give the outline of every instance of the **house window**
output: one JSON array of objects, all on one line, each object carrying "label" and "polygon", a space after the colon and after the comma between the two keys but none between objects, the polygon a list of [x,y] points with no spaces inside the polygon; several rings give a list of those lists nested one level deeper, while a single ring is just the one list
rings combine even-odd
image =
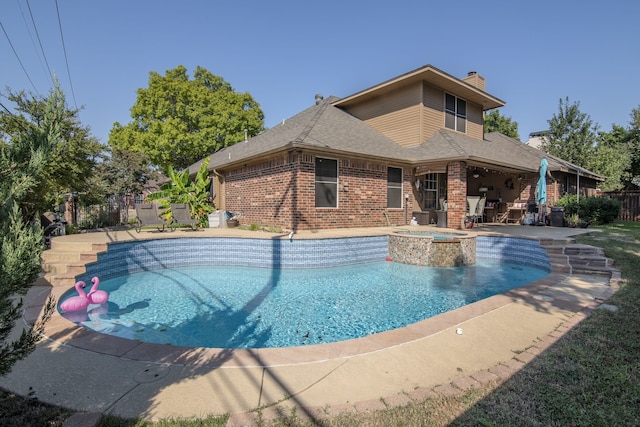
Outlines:
[{"label": "house window", "polygon": [[337,207],[338,169],[337,160],[333,159],[316,158],[315,163],[315,206],[321,208],[333,208]]},{"label": "house window", "polygon": [[424,185],[424,209],[437,209],[438,179],[438,174],[430,173],[425,176]]},{"label": "house window", "polygon": [[448,93],[445,96],[445,127],[454,130],[465,133],[466,131],[466,101]]},{"label": "house window", "polygon": [[402,169],[394,167],[388,167],[387,182],[387,208],[402,208]]},{"label": "house window", "polygon": [[443,209],[443,205],[442,202],[446,199],[447,189],[447,173],[430,173],[419,177],[419,183],[417,187],[419,194],[420,205],[422,209]]}]

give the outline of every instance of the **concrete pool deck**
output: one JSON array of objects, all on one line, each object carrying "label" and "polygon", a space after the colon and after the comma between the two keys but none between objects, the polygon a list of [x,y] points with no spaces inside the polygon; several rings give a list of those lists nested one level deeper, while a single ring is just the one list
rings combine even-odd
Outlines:
[{"label": "concrete pool deck", "polygon": [[[549,248],[553,271],[549,276],[523,287],[399,329],[346,342],[279,349],[195,349],[143,343],[98,334],[79,327],[55,313],[45,330],[46,338],[29,357],[17,363],[10,374],[0,379],[0,386],[22,395],[30,394],[42,401],[81,411],[155,420],[172,417],[204,417],[210,414],[232,414],[227,426],[250,425],[258,419],[257,408],[262,408],[263,420],[296,407],[296,414],[303,418],[319,418],[345,412],[370,411],[423,399],[436,393],[451,394],[488,382],[508,378],[554,343],[617,289],[620,273],[604,262],[606,267],[594,273],[573,267],[566,250],[575,234],[594,231],[580,229],[486,224],[468,232],[538,239]],[[127,230],[80,234],[55,238],[54,250],[59,240],[83,254],[84,263],[93,259],[86,251],[87,244],[100,248],[111,242],[156,238],[228,236],[238,237],[287,238],[287,234],[260,233],[235,229],[209,229],[197,232],[179,230],[172,233]],[[39,279],[29,292],[25,303],[24,322],[32,322],[37,318],[48,295],[59,296],[71,287],[68,282]],[[428,227],[395,227],[389,228],[328,230],[297,233],[294,238],[342,237],[385,234],[403,228],[458,232]]]}]

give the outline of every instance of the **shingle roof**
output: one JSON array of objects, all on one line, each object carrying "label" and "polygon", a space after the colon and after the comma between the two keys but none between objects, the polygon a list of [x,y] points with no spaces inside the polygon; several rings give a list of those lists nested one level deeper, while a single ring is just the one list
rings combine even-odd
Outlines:
[{"label": "shingle roof", "polygon": [[[331,97],[318,104],[310,107],[280,124],[252,138],[245,142],[241,142],[210,155],[209,169],[225,169],[241,163],[287,149],[304,148],[345,155],[371,157],[393,162],[416,164],[457,160],[462,160],[482,165],[499,167],[504,169],[534,172],[538,170],[542,158],[547,157],[549,164],[549,170],[579,171],[584,176],[603,179],[598,175],[515,140],[497,132],[486,134],[482,141],[453,131],[440,130],[420,145],[413,147],[404,147],[396,143],[359,119],[332,105],[338,98]],[[190,173],[195,173],[201,165],[201,161],[189,167]]]},{"label": "shingle roof", "polygon": [[[314,105],[280,124],[244,142],[238,143],[210,155],[209,169],[220,169],[231,166],[236,163],[265,156],[271,153],[287,149],[302,148],[311,148],[335,153],[356,154],[372,157],[384,158],[389,160],[402,159],[403,155],[403,148],[365,123],[338,108],[331,105],[332,100],[339,99],[331,96],[318,105]],[[197,171],[203,160],[188,167],[191,174]]]}]

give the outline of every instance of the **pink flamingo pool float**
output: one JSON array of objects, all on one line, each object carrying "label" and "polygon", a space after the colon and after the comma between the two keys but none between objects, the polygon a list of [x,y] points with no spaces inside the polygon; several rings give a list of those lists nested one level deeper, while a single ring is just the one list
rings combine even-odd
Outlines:
[{"label": "pink flamingo pool float", "polygon": [[93,285],[87,296],[89,300],[90,304],[102,304],[108,301],[109,295],[106,291],[100,290],[98,288],[100,282],[99,277],[95,276],[91,279],[93,284]]},{"label": "pink flamingo pool float", "polygon": [[102,304],[108,301],[109,296],[107,292],[98,289],[99,283],[100,282],[98,277],[93,277],[92,280],[93,286],[87,295],[84,290],[87,284],[83,281],[79,281],[75,284],[75,288],[79,295],[67,299],[60,304],[60,309],[65,312],[79,311],[84,310],[91,304]]},{"label": "pink flamingo pool float", "polygon": [[83,289],[86,285],[84,281],[79,281],[75,284],[75,288],[79,295],[67,299],[60,304],[60,309],[66,312],[71,311],[78,311],[86,309],[90,303],[89,299]]}]

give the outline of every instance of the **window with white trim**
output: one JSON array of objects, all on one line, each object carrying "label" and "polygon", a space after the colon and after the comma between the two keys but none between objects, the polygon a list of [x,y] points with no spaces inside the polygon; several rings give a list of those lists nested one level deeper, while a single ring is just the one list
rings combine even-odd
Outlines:
[{"label": "window with white trim", "polygon": [[466,121],[467,117],[466,110],[466,101],[453,95],[446,93],[445,96],[445,127],[454,130],[461,132],[466,133]]},{"label": "window with white trim", "polygon": [[437,205],[438,181],[438,174],[434,173],[430,173],[425,175],[424,186],[424,195],[425,193],[424,202],[424,209],[436,209]]},{"label": "window with white trim", "polygon": [[387,208],[402,208],[402,168],[388,167],[387,182]]},{"label": "window with white trim", "polygon": [[319,158],[315,158],[315,207],[322,208],[336,208],[338,201],[338,167],[337,160],[333,159]]}]

